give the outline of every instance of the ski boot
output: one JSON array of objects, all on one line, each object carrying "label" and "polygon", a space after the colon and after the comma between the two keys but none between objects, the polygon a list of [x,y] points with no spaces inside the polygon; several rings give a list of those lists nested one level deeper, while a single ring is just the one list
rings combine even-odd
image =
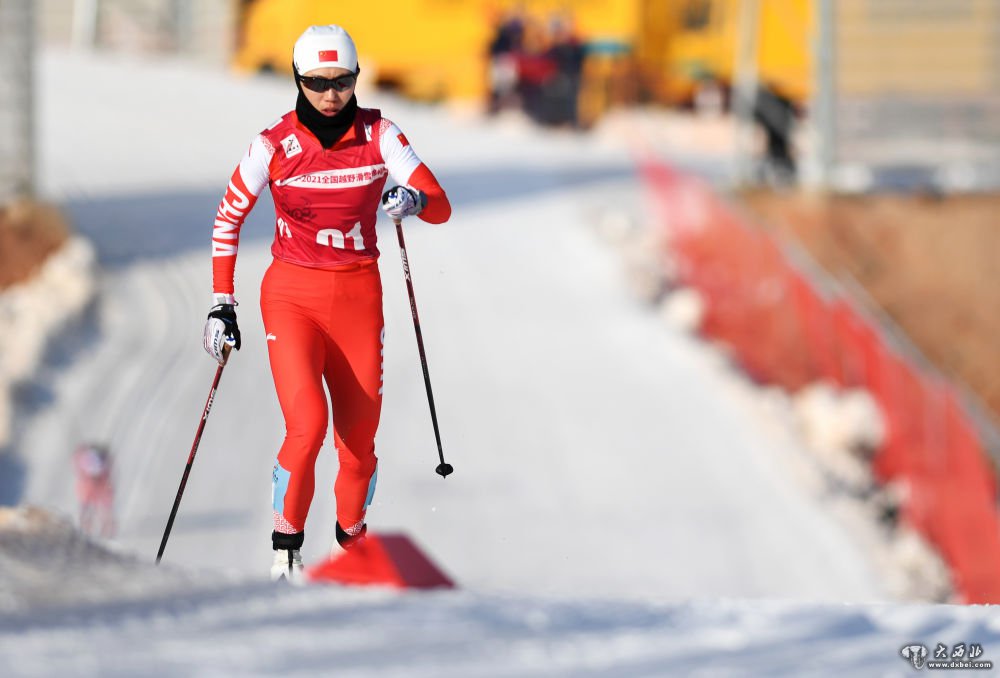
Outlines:
[{"label": "ski boot", "polygon": [[272,532],[272,544],[274,552],[274,557],[271,569],[271,580],[276,582],[283,579],[289,583],[303,583],[303,565],[300,550],[304,540],[304,532],[289,534]]},{"label": "ski boot", "polygon": [[[335,529],[336,533],[336,542],[342,550],[347,551],[364,542],[366,538],[367,529],[367,525],[362,523],[359,529],[356,525],[350,532],[344,530],[337,521]],[[331,555],[337,556],[337,550],[335,546]]]}]

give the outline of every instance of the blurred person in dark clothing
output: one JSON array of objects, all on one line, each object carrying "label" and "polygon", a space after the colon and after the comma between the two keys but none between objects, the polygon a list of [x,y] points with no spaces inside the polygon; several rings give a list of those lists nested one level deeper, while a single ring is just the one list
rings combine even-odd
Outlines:
[{"label": "blurred person in dark clothing", "polygon": [[554,125],[565,124],[576,126],[578,121],[577,109],[581,80],[581,76],[585,52],[583,46],[576,36],[569,20],[563,17],[553,17],[549,23],[550,45],[545,54],[554,67],[554,73],[545,85],[545,94],[541,122]]},{"label": "blurred person in dark clothing", "polygon": [[492,114],[506,108],[520,106],[518,94],[518,58],[523,50],[524,20],[519,12],[514,12],[502,20],[497,26],[495,35],[488,48],[489,64],[490,90],[488,105],[488,112]]},{"label": "blurred person in dark clothing", "polygon": [[518,61],[520,89],[525,112],[536,122],[547,125],[577,125],[577,107],[584,54],[583,46],[576,37],[569,21],[561,17],[554,17],[546,25],[527,26],[536,30],[526,33],[525,50]]},{"label": "blurred person in dark clothing", "polygon": [[764,86],[758,88],[753,108],[753,120],[760,126],[765,136],[765,160],[762,167],[763,178],[777,185],[795,184],[797,171],[796,163],[793,156],[791,139],[798,112],[794,102]]}]

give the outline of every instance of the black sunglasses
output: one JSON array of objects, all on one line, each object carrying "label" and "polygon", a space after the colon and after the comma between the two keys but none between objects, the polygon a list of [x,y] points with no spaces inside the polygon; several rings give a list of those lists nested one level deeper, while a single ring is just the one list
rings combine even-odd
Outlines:
[{"label": "black sunglasses", "polygon": [[358,73],[352,73],[333,78],[328,78],[309,76],[300,76],[300,80],[303,86],[312,91],[321,93],[331,89],[340,92],[346,91],[356,84]]}]

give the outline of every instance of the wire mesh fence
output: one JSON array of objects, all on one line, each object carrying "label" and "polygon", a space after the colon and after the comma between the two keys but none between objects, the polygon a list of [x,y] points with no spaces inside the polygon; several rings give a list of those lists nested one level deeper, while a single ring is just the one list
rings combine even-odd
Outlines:
[{"label": "wire mesh fence", "polygon": [[1000,188],[1000,3],[990,0],[839,0],[832,3],[833,38],[820,47],[832,63],[827,80],[818,83],[832,92],[835,110],[832,148],[835,184],[845,188],[926,188],[946,191]]}]

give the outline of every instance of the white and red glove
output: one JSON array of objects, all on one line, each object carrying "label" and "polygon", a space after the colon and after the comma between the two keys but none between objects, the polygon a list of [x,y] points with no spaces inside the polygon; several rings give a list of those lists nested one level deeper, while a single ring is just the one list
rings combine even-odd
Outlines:
[{"label": "white and red glove", "polygon": [[226,345],[237,350],[241,348],[241,337],[237,322],[235,308],[237,304],[233,296],[228,294],[214,294],[214,303],[207,318],[203,333],[203,344],[207,353],[221,365],[225,363],[226,357],[224,349]]},{"label": "white and red glove", "polygon": [[419,214],[427,203],[427,196],[422,191],[403,186],[397,186],[390,189],[383,194],[381,204],[383,211],[394,220]]}]

